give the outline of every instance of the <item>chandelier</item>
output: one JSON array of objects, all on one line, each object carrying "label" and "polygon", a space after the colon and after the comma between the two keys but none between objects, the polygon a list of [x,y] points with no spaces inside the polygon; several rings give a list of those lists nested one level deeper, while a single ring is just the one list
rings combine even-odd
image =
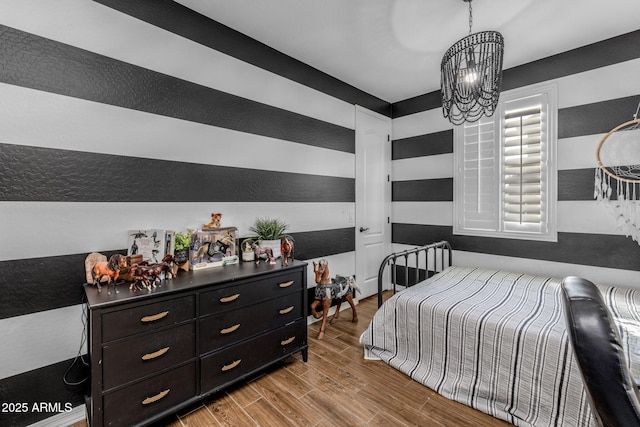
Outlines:
[{"label": "chandelier", "polygon": [[460,40],[449,48],[442,59],[441,68],[441,91],[443,114],[453,125],[476,121],[484,115],[492,116],[498,103],[502,78],[502,69],[504,46],[504,38],[498,31],[487,31],[472,33],[472,11],[471,0],[462,0],[469,3],[469,35]]}]

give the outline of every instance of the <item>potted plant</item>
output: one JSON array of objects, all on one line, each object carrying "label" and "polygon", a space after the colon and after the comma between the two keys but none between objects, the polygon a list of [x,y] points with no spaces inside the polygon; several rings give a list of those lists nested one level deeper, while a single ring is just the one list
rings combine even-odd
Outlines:
[{"label": "potted plant", "polygon": [[249,229],[254,235],[253,239],[259,241],[259,246],[263,248],[268,247],[272,249],[274,258],[277,258],[281,256],[280,249],[281,239],[284,237],[292,237],[285,233],[289,225],[279,219],[265,218],[257,218],[254,224]]},{"label": "potted plant", "polygon": [[185,263],[189,260],[189,250],[191,242],[191,233],[187,232],[180,232],[175,234],[175,241],[174,256],[176,264],[181,265]]}]

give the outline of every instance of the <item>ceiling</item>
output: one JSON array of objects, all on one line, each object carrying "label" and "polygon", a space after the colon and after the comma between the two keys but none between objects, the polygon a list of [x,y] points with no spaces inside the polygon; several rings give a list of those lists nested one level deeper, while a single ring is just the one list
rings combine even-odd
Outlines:
[{"label": "ceiling", "polygon": [[[439,89],[440,79],[439,70],[442,57],[449,46],[469,33],[468,4],[461,0],[176,0],[181,4],[243,33],[267,45],[388,102],[399,101]],[[499,30],[505,38],[504,65],[505,69],[608,38],[640,29],[640,0],[474,0],[473,5],[473,31]]]}]

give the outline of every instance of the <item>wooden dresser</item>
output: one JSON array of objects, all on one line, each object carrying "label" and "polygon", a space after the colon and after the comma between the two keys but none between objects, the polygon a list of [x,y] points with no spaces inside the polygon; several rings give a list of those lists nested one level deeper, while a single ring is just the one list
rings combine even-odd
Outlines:
[{"label": "wooden dresser", "polygon": [[90,394],[87,399],[87,416],[90,427],[146,425],[220,390],[298,351],[302,352],[303,361],[307,361],[307,314],[306,263],[297,260],[281,267],[279,259],[277,265],[243,263],[195,272],[179,272],[177,278],[163,282],[154,290],[130,291],[127,284],[118,286],[118,293],[107,294],[107,287],[103,286],[100,294],[94,286],[85,285],[89,315],[88,330],[91,377]]}]

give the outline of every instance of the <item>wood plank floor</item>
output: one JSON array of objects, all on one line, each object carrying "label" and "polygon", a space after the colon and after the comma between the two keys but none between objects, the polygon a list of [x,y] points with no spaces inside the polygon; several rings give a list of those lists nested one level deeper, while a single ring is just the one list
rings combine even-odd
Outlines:
[{"label": "wood plank floor", "polygon": [[[363,350],[358,340],[361,333],[365,330],[377,308],[376,296],[359,301],[357,306],[359,323],[351,323],[351,310],[343,311],[338,322],[327,328],[324,340],[317,340],[318,324],[309,325],[309,360],[305,364],[299,354],[288,358],[263,374],[230,390],[213,395],[197,406],[185,410],[155,425],[159,427],[250,426],[313,426],[320,427],[337,426],[463,426],[506,427],[510,424],[445,398],[418,383],[381,361],[367,361],[363,359]],[[86,427],[86,423],[80,422],[69,427]]]}]

